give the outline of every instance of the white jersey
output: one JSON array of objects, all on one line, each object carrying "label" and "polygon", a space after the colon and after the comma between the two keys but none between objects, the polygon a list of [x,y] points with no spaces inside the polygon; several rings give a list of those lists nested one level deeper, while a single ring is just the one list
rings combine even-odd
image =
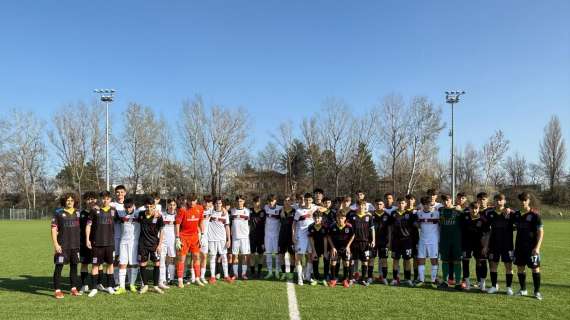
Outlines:
[{"label": "white jersey", "polygon": [[230,212],[231,220],[231,230],[232,240],[249,239],[249,226],[250,210],[247,208],[242,209],[232,208]]},{"label": "white jersey", "polygon": [[208,232],[209,228],[209,224],[210,216],[212,213],[213,209],[205,209],[203,213],[203,219],[204,231],[202,235],[202,238],[207,239]]},{"label": "white jersey", "polygon": [[431,212],[426,212],[423,210],[416,212],[417,217],[417,221],[420,227],[420,238],[419,240],[425,244],[439,244],[439,211],[435,210]]},{"label": "white jersey", "polygon": [[208,225],[208,241],[226,241],[226,231],[225,226],[229,224],[229,219],[228,214],[220,211],[220,212],[212,210],[210,217],[210,221]]},{"label": "white jersey", "polygon": [[276,205],[273,209],[269,205],[265,205],[264,208],[266,218],[265,221],[265,234],[271,234],[278,235],[280,230],[281,222],[280,218],[283,208],[282,206]]},{"label": "white jersey", "polygon": [[296,228],[295,233],[296,237],[308,237],[308,229],[310,225],[314,223],[313,213],[316,211],[313,207],[308,209],[304,208],[299,208],[295,210],[294,221],[296,221]]},{"label": "white jersey", "polygon": [[[366,204],[367,210],[370,213],[374,213],[376,210],[374,206],[370,203],[367,202]],[[355,203],[351,205],[350,208],[353,211],[357,211],[358,207],[358,204]]]},{"label": "white jersey", "polygon": [[164,226],[163,231],[167,234],[171,234],[169,233],[175,234],[175,228],[176,212],[172,213],[172,214],[165,211],[166,212],[161,212],[162,217],[164,222]]},{"label": "white jersey", "polygon": [[139,210],[134,210],[130,215],[126,210],[122,210],[117,212],[119,218],[121,219],[122,223],[120,221],[119,223],[121,227],[120,240],[122,242],[126,242],[137,243],[139,238],[140,232],[140,225],[138,222]]},{"label": "white jersey", "polygon": [[393,212],[397,210],[397,206],[393,205],[392,206],[388,208],[389,207],[384,208],[384,210],[387,214],[392,215]]},{"label": "white jersey", "polygon": [[[125,215],[125,213],[124,204],[122,203],[115,202],[111,202],[110,206],[115,208],[116,212],[117,211],[118,216]],[[114,235],[115,239],[121,239],[122,227],[122,225],[120,221],[115,221],[114,224]]]}]

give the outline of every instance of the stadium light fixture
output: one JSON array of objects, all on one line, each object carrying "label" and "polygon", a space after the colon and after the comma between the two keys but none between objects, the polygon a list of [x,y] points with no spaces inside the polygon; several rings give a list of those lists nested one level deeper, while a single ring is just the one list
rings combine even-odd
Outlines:
[{"label": "stadium light fixture", "polygon": [[106,109],[106,159],[105,163],[106,169],[106,190],[110,192],[110,173],[109,164],[110,160],[109,153],[109,105],[114,99],[114,93],[117,91],[114,89],[95,89],[94,92],[99,94],[101,101],[105,103]]},{"label": "stadium light fixture", "polygon": [[460,96],[464,95],[466,91],[460,90],[462,91],[445,91],[446,97],[446,103],[451,104],[451,128],[450,132],[451,140],[451,190],[453,200],[456,195],[456,184],[455,166],[454,143],[454,105],[460,101]]}]

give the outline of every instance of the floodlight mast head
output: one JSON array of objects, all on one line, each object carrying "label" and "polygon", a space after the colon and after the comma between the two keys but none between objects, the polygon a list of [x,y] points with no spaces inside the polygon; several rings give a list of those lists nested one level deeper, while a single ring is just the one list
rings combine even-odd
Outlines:
[{"label": "floodlight mast head", "polygon": [[450,104],[454,104],[459,102],[460,98],[461,95],[465,94],[465,91],[445,91],[446,97],[446,102]]},{"label": "floodlight mast head", "polygon": [[101,101],[106,102],[112,102],[114,94],[117,91],[114,89],[95,89],[94,92],[100,94],[100,97]]}]

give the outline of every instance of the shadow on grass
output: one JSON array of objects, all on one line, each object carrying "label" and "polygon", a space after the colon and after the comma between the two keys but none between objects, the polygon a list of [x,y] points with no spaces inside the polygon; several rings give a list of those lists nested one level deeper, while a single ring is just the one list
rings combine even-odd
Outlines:
[{"label": "shadow on grass", "polygon": [[[16,278],[0,278],[0,291],[6,291],[27,293],[32,294],[46,296],[51,296],[53,291],[53,281],[52,277],[40,276],[22,275]],[[62,282],[62,287],[65,288],[69,287],[68,283]]]}]

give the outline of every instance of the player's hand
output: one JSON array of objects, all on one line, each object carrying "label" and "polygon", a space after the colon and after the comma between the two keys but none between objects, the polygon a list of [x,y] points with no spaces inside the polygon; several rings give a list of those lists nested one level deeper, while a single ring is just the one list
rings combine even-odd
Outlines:
[{"label": "player's hand", "polygon": [[155,209],[154,214],[154,218],[159,218],[161,216],[161,212],[160,211]]},{"label": "player's hand", "polygon": [[228,239],[226,242],[226,246],[224,247],[229,248],[230,248],[231,244],[231,243]]},{"label": "player's hand", "polygon": [[337,252],[336,248],[332,248],[331,253],[331,257],[333,257],[333,258],[337,256]]},{"label": "player's hand", "polygon": [[86,240],[86,244],[87,248],[92,249],[92,245],[90,241],[88,240]]},{"label": "player's hand", "polygon": [[314,251],[312,254],[311,252],[311,260],[317,260],[317,255]]},{"label": "player's hand", "polygon": [[180,251],[182,248],[182,244],[180,238],[176,238],[175,243],[175,244],[177,251]]},{"label": "player's hand", "polygon": [[157,247],[156,252],[157,256],[161,257],[160,256],[160,254],[162,245],[160,242],[159,245]]},{"label": "player's hand", "polygon": [[346,251],[347,255],[349,255],[350,257],[351,253],[350,247],[347,247]]},{"label": "player's hand", "polygon": [[297,241],[296,237],[293,237],[292,241],[294,245],[297,245]]},{"label": "player's hand", "polygon": [[55,245],[55,249],[56,253],[61,254],[62,252],[62,248],[57,242]]},{"label": "player's hand", "polygon": [[488,252],[488,248],[486,247],[485,246],[482,250],[482,254],[483,256],[487,256]]},{"label": "player's hand", "polygon": [[371,248],[375,248],[376,246],[375,245],[375,241],[372,241],[371,246]]}]

